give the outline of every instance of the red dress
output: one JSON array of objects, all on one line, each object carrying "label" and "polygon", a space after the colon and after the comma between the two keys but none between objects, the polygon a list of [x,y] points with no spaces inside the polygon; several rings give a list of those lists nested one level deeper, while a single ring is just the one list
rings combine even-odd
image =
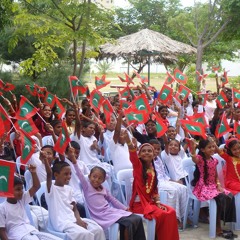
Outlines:
[{"label": "red dress", "polygon": [[176,213],[174,209],[168,206],[164,205],[167,209],[166,211],[158,208],[152,198],[158,194],[158,190],[155,186],[156,176],[148,173],[147,185],[142,176],[142,164],[137,155],[136,150],[130,151],[130,159],[133,165],[133,176],[134,176],[132,197],[130,203],[130,210],[135,213],[143,214],[145,218],[150,219],[148,220],[155,219],[156,221],[156,235],[158,240],[162,239],[167,240],[178,240],[179,238],[178,228],[177,221]]},{"label": "red dress", "polygon": [[219,155],[226,161],[226,173],[228,173],[224,175],[225,188],[235,195],[240,192],[240,158],[232,157],[227,154],[227,153],[224,152]]}]

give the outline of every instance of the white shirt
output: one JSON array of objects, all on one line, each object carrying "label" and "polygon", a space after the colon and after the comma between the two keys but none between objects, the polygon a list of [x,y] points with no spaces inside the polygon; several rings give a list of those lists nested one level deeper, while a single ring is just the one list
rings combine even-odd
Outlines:
[{"label": "white shirt", "polygon": [[31,225],[29,219],[26,214],[25,205],[29,203],[33,200],[30,196],[29,191],[25,192],[24,193],[22,199],[16,202],[18,203],[14,204],[11,204],[6,201],[1,204],[0,205],[0,227],[6,228],[7,235],[9,240],[20,240],[26,235],[33,231],[38,231],[35,227]]},{"label": "white shirt", "polygon": [[214,115],[214,112],[217,107],[216,101],[214,100],[210,101],[212,102],[206,101],[205,110],[206,117],[208,118],[208,121],[211,121]]}]

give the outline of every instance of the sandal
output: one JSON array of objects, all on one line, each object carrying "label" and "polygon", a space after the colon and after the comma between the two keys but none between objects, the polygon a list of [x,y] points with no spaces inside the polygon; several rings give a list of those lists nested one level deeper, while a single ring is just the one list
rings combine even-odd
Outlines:
[{"label": "sandal", "polygon": [[233,233],[231,232],[220,232],[222,233],[218,233],[217,236],[220,237],[227,239],[233,239],[234,237],[233,238]]},{"label": "sandal", "polygon": [[238,238],[238,235],[233,233],[233,231],[231,230],[223,230],[223,233],[231,233],[233,237],[234,238]]}]

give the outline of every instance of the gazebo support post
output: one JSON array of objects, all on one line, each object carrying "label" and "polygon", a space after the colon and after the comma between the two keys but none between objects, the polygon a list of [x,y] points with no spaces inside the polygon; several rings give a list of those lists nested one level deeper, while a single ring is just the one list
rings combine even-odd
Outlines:
[{"label": "gazebo support post", "polygon": [[128,57],[127,61],[128,65],[127,66],[127,73],[129,76],[130,72],[130,59]]},{"label": "gazebo support post", "polygon": [[150,87],[150,56],[148,56],[148,84]]}]

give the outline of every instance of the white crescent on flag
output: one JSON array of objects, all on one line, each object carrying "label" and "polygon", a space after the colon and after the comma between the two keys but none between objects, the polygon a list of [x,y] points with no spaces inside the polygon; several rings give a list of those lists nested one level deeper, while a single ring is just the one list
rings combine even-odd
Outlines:
[{"label": "white crescent on flag", "polygon": [[24,125],[28,125],[28,123],[27,122],[23,122],[21,125],[21,128],[24,129]]},{"label": "white crescent on flag", "polygon": [[93,101],[93,105],[95,100],[97,105],[98,104],[98,100],[95,98],[93,98],[92,103]]},{"label": "white crescent on flag", "polygon": [[30,146],[29,145],[25,145],[24,149],[27,149],[28,152],[30,152]]},{"label": "white crescent on flag", "polygon": [[7,183],[7,178],[4,176],[0,176],[0,180],[5,180]]},{"label": "white crescent on flag", "polygon": [[27,108],[22,108],[22,110],[26,111],[28,113],[29,112]]},{"label": "white crescent on flag", "polygon": [[141,108],[145,109],[145,106],[144,105],[140,105],[138,108],[140,111]]}]

